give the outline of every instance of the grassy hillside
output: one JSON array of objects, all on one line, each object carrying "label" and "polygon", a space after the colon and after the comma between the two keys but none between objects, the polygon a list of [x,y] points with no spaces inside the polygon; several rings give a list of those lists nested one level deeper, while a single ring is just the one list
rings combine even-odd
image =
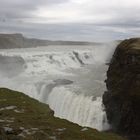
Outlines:
[{"label": "grassy hillside", "polygon": [[41,103],[19,92],[8,90],[10,89],[1,88],[0,91],[0,140],[124,140],[124,139],[120,137],[113,134],[99,132],[96,130],[88,128],[83,128],[78,125],[62,119],[57,118],[53,116],[53,111],[49,109],[48,105],[44,104]]}]

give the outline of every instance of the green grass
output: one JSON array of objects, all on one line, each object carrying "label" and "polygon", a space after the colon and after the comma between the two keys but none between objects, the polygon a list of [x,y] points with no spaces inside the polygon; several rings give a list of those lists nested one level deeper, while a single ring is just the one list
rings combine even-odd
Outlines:
[{"label": "green grass", "polygon": [[[61,140],[125,140],[122,138],[114,134],[102,132],[98,132],[97,130],[89,128],[85,131],[81,131],[83,128],[76,124],[70,122],[66,120],[57,118],[53,116],[53,111],[51,110],[50,109],[48,105],[39,102],[27,96],[22,93],[14,91],[12,91],[8,89],[1,88],[0,90],[0,139],[5,140],[56,140],[54,139]],[[13,129],[12,131],[4,131],[3,128],[7,126]],[[15,106],[16,108],[10,110],[4,108],[9,106]],[[20,136],[21,134],[25,136],[24,137]],[[3,123],[1,120],[4,120]],[[22,129],[20,128],[23,127]]]}]

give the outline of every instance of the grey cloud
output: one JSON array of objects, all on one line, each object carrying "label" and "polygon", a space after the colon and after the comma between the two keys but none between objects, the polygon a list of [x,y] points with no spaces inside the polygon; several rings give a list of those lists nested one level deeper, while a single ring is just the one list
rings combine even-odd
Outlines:
[{"label": "grey cloud", "polygon": [[[0,0],[0,32],[16,32],[23,33],[28,36],[30,37],[45,38],[57,40],[79,40],[98,41],[102,40],[103,41],[107,40],[122,39],[130,37],[140,36],[140,8],[138,7],[134,9],[119,7],[119,6],[113,9],[113,8],[106,10],[106,7],[101,13],[102,15],[103,13],[103,18],[109,15],[111,16],[111,18],[100,21],[100,19],[98,22],[98,16],[100,16],[100,10],[102,10],[101,8],[97,9],[98,12],[96,13],[96,9],[92,11],[92,9],[85,9],[82,14],[78,15],[77,19],[83,17],[81,16],[85,17],[89,15],[93,15],[97,16],[97,21],[93,24],[94,23],[89,24],[88,18],[87,20],[87,24],[85,24],[80,21],[76,23],[70,24],[58,23],[60,24],[41,24],[37,23],[32,24],[19,22],[20,20],[24,20],[24,18],[29,18],[30,20],[38,18],[37,21],[41,17],[37,17],[32,13],[35,13],[38,7],[44,6],[48,8],[55,6],[57,4],[62,4],[67,2],[71,3],[70,0]],[[55,17],[51,17],[51,14],[47,19],[48,21]],[[72,18],[68,18],[69,21],[73,20],[73,16]],[[72,7],[70,7],[70,10],[73,10]],[[81,8],[79,5],[79,10],[81,10]],[[86,11],[87,11],[87,13],[83,13]],[[52,10],[56,10],[55,8]],[[59,9],[58,7],[58,11],[59,13]],[[56,12],[57,15],[57,11],[53,11]],[[92,20],[92,16],[91,16],[91,20]],[[59,21],[59,16],[58,19]]]},{"label": "grey cloud", "polygon": [[121,26],[117,26],[117,28],[113,26],[101,25],[100,26],[92,24],[26,24],[16,24],[14,23],[13,25],[9,26],[8,23],[6,24],[1,24],[0,27],[0,32],[9,33],[16,33],[14,32],[22,33],[26,36],[30,37],[46,39],[57,40],[67,40],[92,41],[96,41],[100,42],[116,40],[124,39],[126,38],[140,36],[140,28],[133,28],[126,27],[126,31],[128,32],[121,32],[122,27]]},{"label": "grey cloud", "polygon": [[32,15],[31,13],[35,12],[36,9],[40,6],[46,5],[47,6],[55,4],[62,3],[68,1],[68,0],[41,0],[0,0],[0,17],[3,18],[8,19],[23,18],[34,17],[33,13]]}]

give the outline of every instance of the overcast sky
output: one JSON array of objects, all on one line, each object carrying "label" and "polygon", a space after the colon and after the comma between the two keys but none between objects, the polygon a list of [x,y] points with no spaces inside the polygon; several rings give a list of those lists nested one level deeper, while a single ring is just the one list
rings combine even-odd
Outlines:
[{"label": "overcast sky", "polygon": [[107,41],[132,37],[136,37],[136,36],[140,37],[140,0],[0,0],[0,32],[9,33],[17,32],[21,32],[25,35],[32,37],[46,38],[56,40],[77,40],[100,41]]}]

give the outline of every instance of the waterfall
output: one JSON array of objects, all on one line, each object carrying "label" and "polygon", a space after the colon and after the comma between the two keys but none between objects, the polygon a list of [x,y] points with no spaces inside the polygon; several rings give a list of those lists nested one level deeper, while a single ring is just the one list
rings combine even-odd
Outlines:
[{"label": "waterfall", "polygon": [[[106,90],[104,81],[106,77],[106,73],[107,67],[105,64],[109,61],[112,54],[114,50],[116,45],[108,45],[96,46],[80,46],[73,48],[70,46],[67,48],[60,47],[55,50],[44,47],[45,48],[41,48],[21,49],[5,50],[0,51],[0,57],[2,58],[0,61],[0,76],[1,78],[0,83],[0,87],[6,87],[15,90],[20,91],[40,101],[49,105],[52,110],[54,110],[54,115],[58,117],[63,118],[83,126],[95,128],[99,130],[105,130],[109,128],[109,127],[103,105],[102,104],[102,96],[104,91]],[[9,66],[12,70],[4,70],[8,68]],[[13,69],[17,67],[19,69],[16,71]]]},{"label": "waterfall", "polygon": [[55,116],[59,116],[60,118],[64,118],[68,120],[76,123],[82,126],[85,126],[95,128],[99,130],[105,130],[109,128],[109,126],[107,122],[106,114],[102,105],[102,98],[100,97],[98,97],[94,99],[93,98],[92,96],[85,96],[81,94],[78,95],[74,93],[63,87],[57,87],[59,88],[54,88],[52,92],[50,93],[46,102],[48,103],[53,110],[55,110]]}]

